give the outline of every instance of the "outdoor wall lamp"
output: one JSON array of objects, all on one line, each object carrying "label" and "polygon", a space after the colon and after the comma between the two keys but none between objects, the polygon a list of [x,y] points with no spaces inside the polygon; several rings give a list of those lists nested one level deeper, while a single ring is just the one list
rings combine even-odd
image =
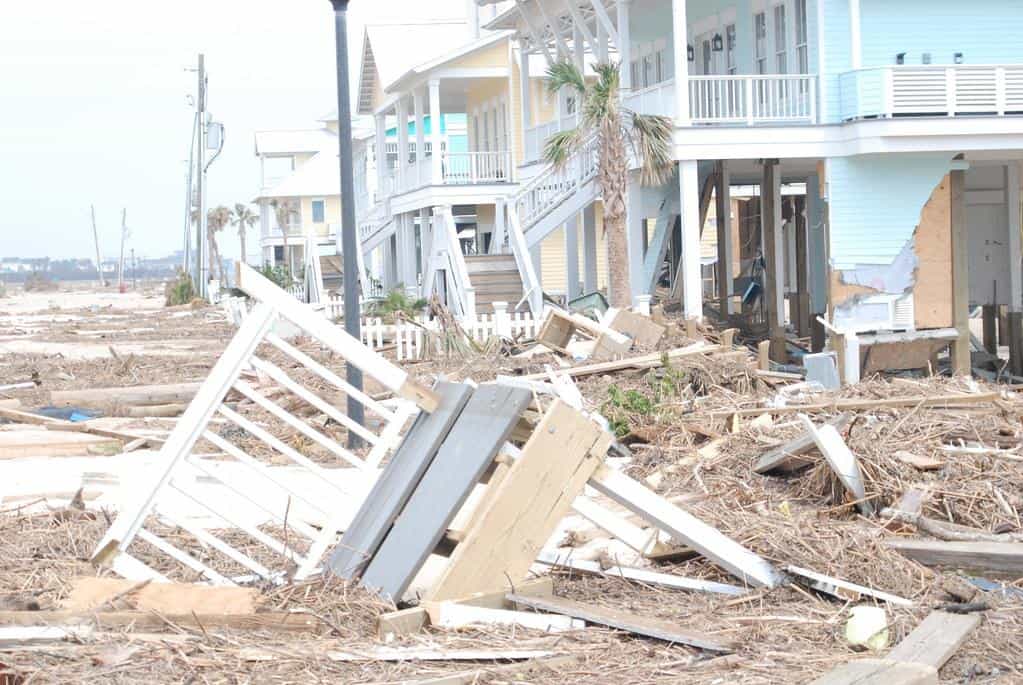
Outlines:
[{"label": "outdoor wall lamp", "polygon": [[721,34],[717,32],[714,36],[712,40],[712,48],[714,52],[719,52],[723,51],[723,40]]},{"label": "outdoor wall lamp", "polygon": [[689,44],[687,47],[687,57],[689,62],[695,62],[695,51],[693,45]]}]

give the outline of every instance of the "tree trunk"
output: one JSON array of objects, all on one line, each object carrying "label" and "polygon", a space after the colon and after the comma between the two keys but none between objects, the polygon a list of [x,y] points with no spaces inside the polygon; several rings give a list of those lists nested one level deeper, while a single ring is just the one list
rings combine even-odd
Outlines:
[{"label": "tree trunk", "polygon": [[630,277],[626,195],[628,176],[625,141],[618,126],[610,122],[602,128],[599,155],[599,175],[604,211],[604,226],[606,234],[608,273],[611,306],[622,308],[630,307],[632,299]]},{"label": "tree trunk", "polygon": [[208,273],[207,282],[215,277],[216,273],[216,262],[215,253],[216,249],[214,236],[213,232],[207,229],[208,253]]},{"label": "tree trunk", "polygon": [[239,230],[240,245],[241,251],[241,257],[240,261],[247,264],[246,240],[245,231],[244,227]]}]

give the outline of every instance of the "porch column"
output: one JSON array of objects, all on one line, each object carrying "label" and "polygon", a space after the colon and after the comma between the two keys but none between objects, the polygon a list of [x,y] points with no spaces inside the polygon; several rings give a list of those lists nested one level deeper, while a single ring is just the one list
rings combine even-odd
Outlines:
[{"label": "porch column", "polygon": [[441,115],[440,104],[439,80],[430,80],[428,84],[429,92],[429,104],[431,120],[431,183],[436,184],[441,184],[443,180],[442,169]]},{"label": "porch column", "polygon": [[566,270],[566,295],[568,301],[580,295],[578,235],[579,229],[578,214],[565,223],[564,227]]},{"label": "porch column", "polygon": [[598,289],[596,223],[595,203],[591,203],[582,211],[583,227],[583,292],[588,293],[594,292]]},{"label": "porch column", "polygon": [[607,31],[602,22],[598,20],[596,23],[596,54],[595,56],[598,62],[605,63],[608,61],[608,38]]},{"label": "porch column", "polygon": [[416,152],[415,156],[416,170],[414,174],[417,182],[421,184],[426,180],[422,178],[422,168],[420,163],[425,157],[425,133],[424,126],[425,122],[423,93],[420,88],[416,88],[413,92],[413,100],[415,123]]},{"label": "porch column", "polygon": [[[425,277],[429,269],[429,258],[432,239],[430,215],[430,210],[424,206],[419,213],[419,237],[420,241],[419,250],[420,267],[419,272],[425,281]],[[425,282],[420,284],[419,294],[422,295]]]},{"label": "porch column", "polygon": [[[629,282],[631,291],[625,301],[632,303],[636,295],[646,294],[646,290],[643,286],[644,240],[646,224],[642,209],[642,188],[638,178],[638,174],[629,174],[626,196],[626,238],[627,242]],[[611,281],[609,277],[609,295],[611,291]],[[612,293],[611,298],[618,297]]]},{"label": "porch column", "polygon": [[680,125],[688,125],[690,121],[690,114],[687,47],[688,43],[687,16],[686,8],[687,0],[672,0],[672,26],[674,47],[673,52],[675,106],[675,121]]},{"label": "porch column", "polygon": [[861,68],[862,64],[861,22],[860,15],[860,0],[849,0],[849,25],[850,47],[850,55],[851,69],[855,70]]},{"label": "porch column", "polygon": [[715,197],[716,201],[717,257],[718,290],[719,310],[722,318],[727,319],[733,312],[732,299],[731,295],[733,279],[732,266],[733,254],[730,186],[730,172],[726,160],[717,161]]},{"label": "porch column", "polygon": [[619,58],[621,66],[620,73],[620,89],[624,94],[632,89],[631,75],[630,8],[632,0],[617,0],[617,26],[619,38]]},{"label": "porch column", "polygon": [[532,127],[532,117],[531,94],[529,67],[529,52],[525,46],[525,42],[521,40],[519,58],[520,62],[519,66],[520,80],[522,125],[524,130]]},{"label": "porch column", "polygon": [[968,238],[966,219],[965,190],[965,171],[961,168],[950,170],[950,206],[952,257],[952,293],[953,325],[957,331],[957,337],[951,347],[952,372],[956,374],[969,375],[971,370],[969,315]]},{"label": "porch column", "polygon": [[412,179],[406,178],[409,154],[408,121],[408,104],[405,95],[399,97],[396,106],[396,114],[397,118],[396,125],[398,144],[398,178],[403,189],[407,188],[408,182]]},{"label": "porch column", "polygon": [[1023,375],[1023,281],[1022,267],[1023,268],[1020,236],[1021,208],[1021,166],[1019,162],[1008,162],[1006,173],[1010,282],[1007,319],[1007,335],[1009,350],[1009,360],[1010,372],[1014,375]]},{"label": "porch column", "polygon": [[700,251],[701,234],[698,164],[696,160],[678,161],[679,171],[680,209],[682,244],[681,264],[682,292],[682,309],[684,317],[702,320],[702,281]]},{"label": "porch column", "polygon": [[787,362],[784,320],[784,270],[783,261],[784,249],[781,226],[780,179],[777,159],[766,159],[762,161],[763,173],[760,191],[761,207],[761,222],[765,267],[765,299],[770,342],[770,358],[777,362],[783,363]]},{"label": "porch column", "polygon": [[809,282],[810,298],[810,324],[813,352],[822,351],[825,338],[823,328],[816,320],[818,316],[823,316],[827,307],[827,281],[828,277],[827,242],[824,201],[821,195],[821,180],[817,172],[808,176],[806,182],[806,202]]},{"label": "porch column", "polygon": [[386,129],[385,114],[379,113],[374,116],[376,129],[375,142],[375,148],[377,179],[377,191],[376,195],[378,200],[383,196],[387,171],[386,144]]}]

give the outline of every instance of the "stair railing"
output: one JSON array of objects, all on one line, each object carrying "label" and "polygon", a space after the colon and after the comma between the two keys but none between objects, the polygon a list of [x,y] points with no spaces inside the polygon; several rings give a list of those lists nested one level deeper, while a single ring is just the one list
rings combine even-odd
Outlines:
[{"label": "stair railing", "polygon": [[546,168],[527,183],[523,185],[511,199],[512,213],[518,213],[521,229],[527,231],[578,189],[597,175],[598,165],[598,145],[597,136],[592,136],[562,165],[548,164]]}]

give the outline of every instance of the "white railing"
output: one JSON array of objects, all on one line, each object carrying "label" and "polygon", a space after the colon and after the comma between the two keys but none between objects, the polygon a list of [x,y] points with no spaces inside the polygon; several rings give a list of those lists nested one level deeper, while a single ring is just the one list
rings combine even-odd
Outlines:
[{"label": "white railing", "polygon": [[507,151],[499,151],[451,152],[445,151],[442,156],[443,176],[445,184],[502,183],[511,181],[511,153]]},{"label": "white railing", "polygon": [[673,78],[642,89],[630,92],[624,99],[625,107],[637,113],[673,117],[675,110],[675,88]]},{"label": "white railing", "polygon": [[563,130],[569,130],[577,126],[577,115],[570,115],[528,128],[524,132],[524,162],[534,162],[542,159],[546,142],[551,135]]},{"label": "white railing", "polygon": [[588,141],[563,165],[551,165],[524,185],[512,198],[511,209],[519,215],[521,230],[526,231],[582,185],[594,177],[597,171],[597,139],[593,138]]},{"label": "white railing", "polygon": [[1002,115],[1023,113],[1023,65],[889,65],[889,66],[865,68],[844,73],[839,76],[840,114],[843,120],[865,118],[922,115],[954,116],[963,115]]},{"label": "white railing", "polygon": [[760,123],[817,123],[817,76],[804,74],[792,75],[773,75],[695,76],[689,76],[690,104],[690,117],[694,124],[737,124],[754,125]]}]

